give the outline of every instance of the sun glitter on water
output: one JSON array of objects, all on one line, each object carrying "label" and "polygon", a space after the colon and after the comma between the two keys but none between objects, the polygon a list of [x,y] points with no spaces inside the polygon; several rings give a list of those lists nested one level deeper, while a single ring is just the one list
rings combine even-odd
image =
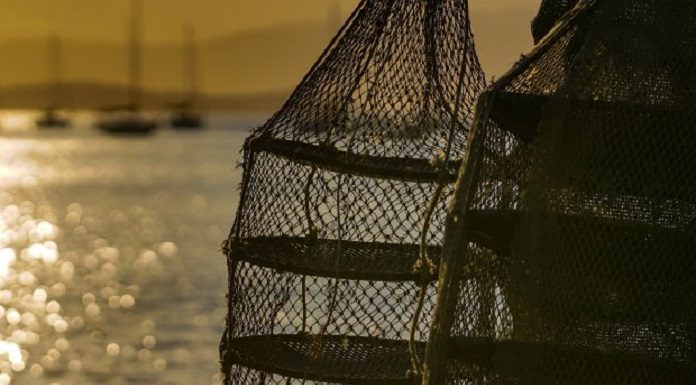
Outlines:
[{"label": "sun glitter on water", "polygon": [[[94,231],[105,226],[128,228],[133,220],[142,223],[156,222],[146,210],[136,209],[117,215],[112,213],[104,222],[84,214],[81,206],[75,203],[68,206],[62,222],[57,212],[41,195],[38,189],[37,200],[15,203],[13,194],[0,192],[0,331],[0,385],[9,385],[18,376],[40,377],[52,373],[83,373],[89,377],[108,375],[111,366],[117,362],[135,357],[153,373],[165,371],[168,363],[153,351],[156,345],[154,322],[146,319],[142,327],[142,338],[137,335],[107,341],[101,327],[113,316],[109,312],[126,312],[137,306],[140,289],[138,278],[146,280],[165,273],[161,259],[176,256],[177,248],[173,242],[158,242],[152,249],[144,248],[137,252],[112,247],[107,239],[97,237]],[[88,252],[72,250],[77,244],[82,245],[86,241],[91,245]]]}]

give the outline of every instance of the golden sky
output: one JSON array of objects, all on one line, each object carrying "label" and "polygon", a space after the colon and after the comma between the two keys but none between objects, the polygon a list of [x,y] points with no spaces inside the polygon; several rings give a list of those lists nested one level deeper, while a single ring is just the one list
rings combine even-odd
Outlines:
[{"label": "golden sky", "polygon": [[[145,41],[151,44],[171,42],[179,45],[183,24],[192,23],[196,28],[197,36],[202,39],[237,33],[242,41],[249,31],[264,31],[276,45],[303,48],[282,68],[276,66],[258,74],[267,84],[257,81],[259,89],[288,89],[298,81],[314,60],[329,39],[327,21],[338,7],[340,18],[347,18],[359,0],[145,0]],[[0,42],[26,38],[44,39],[49,34],[56,34],[70,41],[86,41],[98,45],[108,43],[124,44],[126,36],[129,0],[3,0],[0,15]],[[470,0],[472,21],[478,53],[488,76],[498,76],[508,68],[531,47],[530,22],[542,0]],[[265,45],[252,50],[229,52],[230,48],[219,48],[214,55],[228,55],[221,59],[210,58],[212,54],[201,53],[202,69],[206,87],[215,92],[253,91],[252,87],[241,86],[249,70],[257,67],[268,53],[262,50],[279,49]],[[5,81],[28,82],[34,81],[35,75],[44,76],[42,52],[23,55],[20,51],[31,49],[11,46],[7,50],[16,58],[9,57],[2,69]],[[68,49],[66,61],[67,76],[76,79],[88,79],[121,81],[126,75],[111,75],[116,71],[103,62],[102,69],[94,63],[79,62],[79,56]],[[164,78],[161,62],[165,56],[157,51],[147,51],[146,56],[146,85],[172,82]],[[290,26],[313,25],[320,27],[321,34],[312,41],[294,41]],[[178,76],[180,70],[172,68],[171,73]],[[26,63],[34,63],[35,69],[28,67]],[[297,47],[299,43],[310,47]]]},{"label": "golden sky", "polygon": [[[212,36],[236,31],[263,28],[280,24],[288,24],[324,20],[332,4],[338,6],[345,16],[357,5],[357,0],[144,0],[146,10],[147,38],[154,41],[178,39],[182,23],[193,22],[203,36]],[[52,31],[57,31],[65,37],[87,39],[104,39],[117,40],[122,38],[130,0],[4,0],[0,20],[0,37],[8,38],[32,36],[43,36]],[[479,11],[488,14],[499,12],[505,17],[513,10],[522,15],[528,14],[538,6],[540,0],[471,0],[473,17]],[[496,22],[506,23],[504,19]]]},{"label": "golden sky", "polygon": [[[356,0],[145,0],[146,38],[151,41],[165,41],[179,38],[182,24],[189,22],[195,24],[201,37],[208,37],[242,30],[259,29],[282,24],[291,24],[326,19],[329,3],[334,1],[346,15],[356,4]],[[8,38],[34,36],[44,36],[53,30],[68,38],[104,40],[121,40],[125,31],[129,0],[3,0],[3,6],[0,15],[0,37]]]}]

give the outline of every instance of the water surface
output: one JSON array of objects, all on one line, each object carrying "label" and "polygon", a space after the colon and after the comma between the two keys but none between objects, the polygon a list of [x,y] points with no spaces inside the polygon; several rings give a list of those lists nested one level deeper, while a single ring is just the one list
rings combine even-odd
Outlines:
[{"label": "water surface", "polygon": [[218,249],[229,228],[236,206],[240,171],[235,167],[244,137],[262,118],[214,114],[208,129],[196,133],[163,129],[148,138],[115,138],[89,128],[94,116],[84,112],[73,116],[76,127],[70,130],[47,132],[34,129],[31,112],[0,111],[0,312],[0,384],[58,384],[65,385],[98,384],[217,384],[217,347],[224,316],[224,297],[227,287],[225,262]]}]

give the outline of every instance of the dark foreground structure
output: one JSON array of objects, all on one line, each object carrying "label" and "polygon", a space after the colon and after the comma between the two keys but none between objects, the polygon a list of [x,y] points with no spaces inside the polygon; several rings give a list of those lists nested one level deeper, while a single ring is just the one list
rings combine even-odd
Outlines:
[{"label": "dark foreground structure", "polygon": [[691,0],[594,0],[544,1],[532,28],[537,47],[479,97],[484,81],[474,52],[465,0],[364,0],[282,109],[246,141],[240,207],[226,247],[230,277],[229,314],[220,352],[226,384],[292,384],[635,385],[692,385],[696,376],[696,24],[696,3]]},{"label": "dark foreground structure", "polygon": [[244,173],[239,210],[225,250],[228,258],[230,285],[227,329],[221,344],[221,357],[226,384],[309,384],[313,383],[408,384],[417,379],[432,314],[437,264],[443,240],[447,205],[465,147],[476,98],[485,83],[473,46],[466,0],[363,0],[341,31],[282,108],[246,141],[244,152]]},{"label": "dark foreground structure", "polygon": [[696,2],[685,0],[583,0],[559,21],[538,47],[495,84],[480,99],[470,150],[460,175],[445,242],[437,307],[428,347],[424,383],[561,385],[636,384],[694,384],[696,373],[696,27]]}]

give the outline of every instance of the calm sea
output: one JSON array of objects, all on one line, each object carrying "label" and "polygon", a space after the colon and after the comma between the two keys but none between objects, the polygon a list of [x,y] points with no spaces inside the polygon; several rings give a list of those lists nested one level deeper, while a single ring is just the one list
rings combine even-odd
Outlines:
[{"label": "calm sea", "polygon": [[149,138],[122,138],[107,136],[91,128],[94,116],[86,112],[73,115],[74,128],[68,130],[40,131],[33,127],[34,112],[0,111],[0,339],[0,384],[52,384],[71,385],[94,384],[218,384],[217,348],[224,315],[224,296],[227,288],[225,261],[219,250],[234,216],[240,172],[236,167],[244,137],[264,116],[211,115],[208,129],[197,132],[182,132],[164,128]]}]

